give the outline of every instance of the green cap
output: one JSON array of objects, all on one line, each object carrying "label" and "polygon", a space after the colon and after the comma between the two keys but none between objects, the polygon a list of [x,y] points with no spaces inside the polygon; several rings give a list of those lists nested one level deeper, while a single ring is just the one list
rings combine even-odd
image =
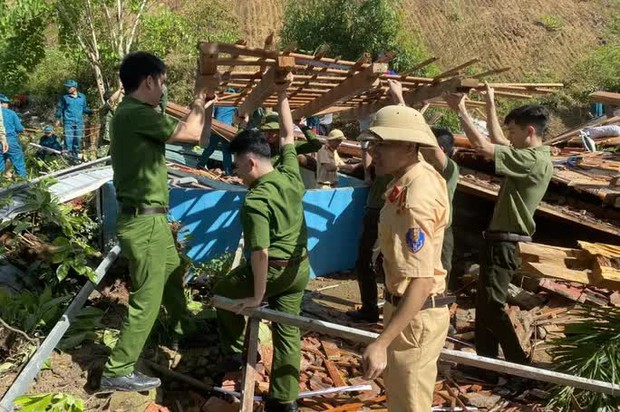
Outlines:
[{"label": "green cap", "polygon": [[271,113],[265,116],[264,116],[261,122],[260,129],[261,131],[276,130],[280,130],[279,117],[278,113]]}]

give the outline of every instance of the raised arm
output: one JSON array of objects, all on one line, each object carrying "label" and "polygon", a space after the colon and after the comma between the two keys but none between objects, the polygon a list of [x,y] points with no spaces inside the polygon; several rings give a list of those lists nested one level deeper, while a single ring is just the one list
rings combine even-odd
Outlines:
[{"label": "raised arm", "polygon": [[489,136],[492,143],[503,145],[510,146],[511,144],[509,140],[505,137],[498,118],[496,111],[495,103],[494,98],[494,89],[490,87],[488,83],[485,82],[486,91],[485,98],[487,114],[487,118],[489,131]]},{"label": "raised arm", "polygon": [[287,94],[288,83],[280,83],[276,85],[278,97],[278,108],[280,125],[281,147],[290,144],[294,144],[294,124]]},{"label": "raised arm", "polygon": [[470,141],[474,149],[486,157],[491,158],[494,156],[495,150],[494,144],[488,141],[484,136],[475,126],[465,106],[465,94],[450,94],[445,96],[445,99],[451,109],[456,112],[461,120],[461,124],[467,137]]},{"label": "raised arm", "polygon": [[191,110],[184,122],[179,123],[171,137],[169,138],[168,143],[180,142],[195,143],[200,142],[204,127],[208,117],[210,119],[212,114],[213,104],[215,100],[215,96],[207,96],[207,88],[214,83],[218,81],[216,76],[204,76],[197,73],[195,86],[194,99],[190,107]]}]

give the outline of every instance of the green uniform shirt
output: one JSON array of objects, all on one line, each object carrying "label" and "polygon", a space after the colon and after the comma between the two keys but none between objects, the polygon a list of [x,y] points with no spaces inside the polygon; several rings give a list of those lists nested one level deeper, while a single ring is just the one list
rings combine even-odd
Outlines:
[{"label": "green uniform shirt", "polygon": [[302,256],[306,253],[307,237],[307,230],[305,222],[302,201],[305,189],[300,174],[296,151],[294,145],[287,145],[282,148],[281,163],[276,169],[261,177],[251,184],[240,213],[244,234],[245,247],[249,251],[268,249],[269,258],[280,259],[288,259]]},{"label": "green uniform shirt", "polygon": [[453,202],[454,194],[456,190],[459,178],[459,169],[457,164],[451,158],[447,157],[447,163],[444,169],[441,174],[444,179],[445,179],[447,188],[450,205],[450,210],[447,227],[451,227],[453,212]]},{"label": "green uniform shirt", "polygon": [[177,125],[176,121],[162,114],[155,108],[130,96],[126,96],[117,108],[111,124],[111,142],[110,151],[114,176],[113,180],[116,190],[117,200],[124,205],[136,207],[143,206],[167,206],[169,201],[165,152],[165,143],[173,133]]},{"label": "green uniform shirt", "polygon": [[[310,128],[306,127],[302,127],[303,133],[307,140],[308,141],[296,141],[294,145],[296,154],[304,154],[316,152],[322,148],[322,144],[316,135]],[[282,152],[273,152],[272,150],[271,162],[274,167],[276,167],[281,164],[282,160]]]},{"label": "green uniform shirt", "polygon": [[505,179],[501,187],[490,225],[488,230],[522,234],[531,236],[535,231],[535,224],[533,216],[545,193],[553,173],[553,167],[548,146],[542,146],[533,148],[517,149],[509,146],[495,145],[495,169],[497,174],[504,175]]},{"label": "green uniform shirt", "polygon": [[385,199],[383,197],[387,189],[387,185],[392,181],[392,175],[385,175],[383,176],[376,176],[371,185],[369,190],[366,207],[374,209],[380,209],[383,207]]}]

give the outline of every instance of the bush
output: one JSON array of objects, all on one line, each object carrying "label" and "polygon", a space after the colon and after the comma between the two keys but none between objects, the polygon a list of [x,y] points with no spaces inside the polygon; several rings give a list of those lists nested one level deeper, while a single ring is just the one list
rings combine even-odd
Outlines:
[{"label": "bush", "polygon": [[[286,8],[283,27],[281,32],[282,44],[295,44],[298,49],[313,52],[325,45],[329,46],[329,55],[355,61],[367,52],[371,53],[373,58],[390,51],[398,51],[398,56],[389,63],[394,71],[404,71],[428,57],[418,36],[409,28],[404,25],[404,14],[398,10],[398,2],[387,0],[362,0],[358,1],[342,0],[307,0],[302,2],[289,2]],[[420,72],[424,76],[436,68],[428,67]]]}]

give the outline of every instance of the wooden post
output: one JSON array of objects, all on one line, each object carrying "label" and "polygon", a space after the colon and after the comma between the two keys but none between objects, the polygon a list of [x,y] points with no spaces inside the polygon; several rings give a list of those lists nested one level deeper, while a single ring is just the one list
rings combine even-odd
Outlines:
[{"label": "wooden post", "polygon": [[291,71],[295,64],[295,58],[288,56],[278,56],[276,66],[269,68],[261,80],[252,90],[238,109],[239,116],[242,118],[246,115],[250,115],[269,97],[275,92],[275,83],[281,83],[293,80]]},{"label": "wooden post", "polygon": [[255,317],[249,317],[246,332],[246,339],[247,343],[246,348],[246,355],[247,359],[243,374],[240,412],[253,412],[254,392],[257,372],[256,370],[258,347],[258,343],[260,319]]},{"label": "wooden post", "polygon": [[305,105],[294,110],[293,114],[293,118],[308,117],[329,107],[341,101],[351,97],[357,95],[371,87],[375,86],[379,81],[379,77],[387,71],[387,64],[383,63],[373,63],[363,70],[353,75],[334,88]]}]

